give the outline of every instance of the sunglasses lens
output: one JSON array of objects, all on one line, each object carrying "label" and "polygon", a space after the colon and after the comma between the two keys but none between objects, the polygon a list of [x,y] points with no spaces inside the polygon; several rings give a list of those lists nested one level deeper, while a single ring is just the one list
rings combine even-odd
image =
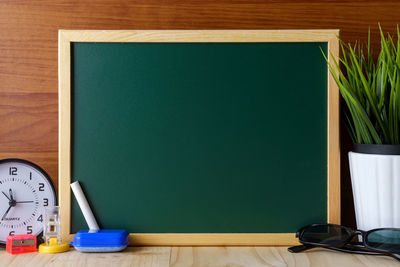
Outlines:
[{"label": "sunglasses lens", "polygon": [[318,225],[309,227],[305,230],[300,238],[300,241],[334,246],[343,244],[343,242],[347,240],[349,236],[348,231],[343,227],[336,225]]},{"label": "sunglasses lens", "polygon": [[373,248],[386,251],[395,253],[399,253],[400,251],[400,228],[399,230],[393,229],[392,230],[388,229],[382,229],[380,230],[376,230],[369,233],[366,237],[366,245]]}]

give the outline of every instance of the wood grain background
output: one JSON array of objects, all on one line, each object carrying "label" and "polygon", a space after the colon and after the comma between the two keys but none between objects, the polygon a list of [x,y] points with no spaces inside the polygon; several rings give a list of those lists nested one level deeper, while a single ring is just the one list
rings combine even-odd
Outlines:
[{"label": "wood grain background", "polygon": [[[377,25],[379,21],[385,31],[394,32],[400,17],[400,2],[384,0],[347,1],[277,0],[270,1],[218,0],[175,1],[161,0],[42,0],[38,1],[28,0],[1,0],[0,6],[0,158],[13,157],[28,159],[42,166],[57,184],[58,180],[57,168],[58,130],[57,59],[57,29],[329,29],[340,29],[342,38],[346,41],[366,40],[368,28],[371,27],[373,37],[377,38]],[[351,189],[348,170],[347,154],[350,144],[347,134],[342,130],[342,220],[345,225],[354,225]],[[374,47],[379,49],[379,42],[374,40]]]}]

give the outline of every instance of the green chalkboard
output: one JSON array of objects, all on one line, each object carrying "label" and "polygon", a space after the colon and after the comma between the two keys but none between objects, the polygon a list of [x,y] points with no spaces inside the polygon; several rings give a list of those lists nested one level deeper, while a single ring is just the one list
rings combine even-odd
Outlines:
[{"label": "green chalkboard", "polygon": [[[327,42],[270,43],[110,43],[76,42],[71,44],[71,178],[81,182],[100,225],[105,228],[124,228],[133,233],[292,233],[305,224],[327,221],[327,67],[321,52],[327,52]],[[71,233],[88,228],[74,198],[71,198]]]}]

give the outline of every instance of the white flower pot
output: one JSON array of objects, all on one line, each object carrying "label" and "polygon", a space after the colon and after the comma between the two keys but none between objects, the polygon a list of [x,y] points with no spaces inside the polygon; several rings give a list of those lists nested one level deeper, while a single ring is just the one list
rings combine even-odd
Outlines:
[{"label": "white flower pot", "polygon": [[349,152],[349,159],[352,185],[357,225],[357,228],[361,230],[368,230],[376,228],[389,227],[393,227],[400,228],[400,155],[392,155],[370,154]]}]

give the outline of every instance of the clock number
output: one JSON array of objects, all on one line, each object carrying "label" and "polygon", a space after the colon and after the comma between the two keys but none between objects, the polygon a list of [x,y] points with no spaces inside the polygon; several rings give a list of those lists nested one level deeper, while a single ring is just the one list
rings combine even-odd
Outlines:
[{"label": "clock number", "polygon": [[48,206],[48,199],[46,198],[43,199],[44,203],[44,206]]},{"label": "clock number", "polygon": [[43,218],[42,215],[40,215],[37,220],[37,221],[42,222],[43,222]]},{"label": "clock number", "polygon": [[39,191],[44,191],[44,185],[45,187],[44,183],[39,183]]},{"label": "clock number", "polygon": [[9,174],[12,175],[17,175],[17,168],[15,167],[10,167],[9,170]]},{"label": "clock number", "polygon": [[15,231],[10,231],[9,234],[11,236],[15,234]]},{"label": "clock number", "polygon": [[32,234],[33,230],[32,232],[32,226],[27,226],[27,234]]}]

